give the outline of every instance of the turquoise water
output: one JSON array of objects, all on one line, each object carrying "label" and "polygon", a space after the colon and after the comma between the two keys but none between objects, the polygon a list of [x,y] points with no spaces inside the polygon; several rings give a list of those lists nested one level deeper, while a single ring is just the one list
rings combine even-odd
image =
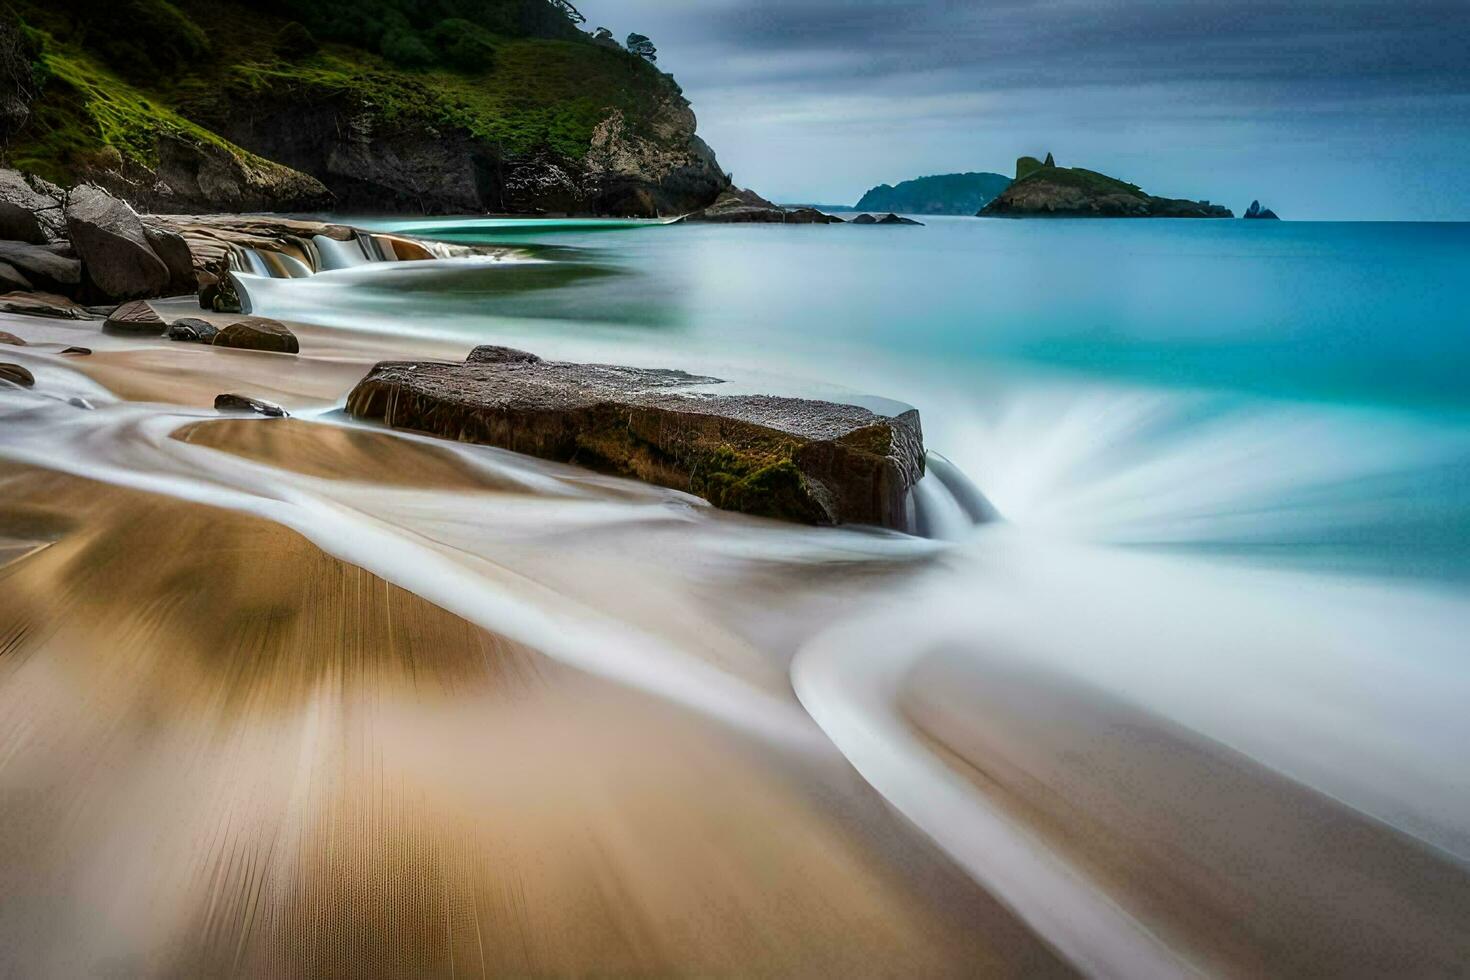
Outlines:
[{"label": "turquoise water", "polygon": [[[579,222],[402,222],[393,227],[462,242],[538,242],[577,250],[543,252],[576,265],[586,278],[567,281],[544,269],[515,282],[461,283],[463,300],[512,290],[538,296],[518,309],[547,317],[640,324],[676,335],[790,345],[860,347],[884,354],[955,359],[1004,358],[1073,368],[1101,376],[1247,390],[1266,394],[1460,410],[1470,408],[1470,289],[1470,224],[1317,223],[1218,221],[1017,221],[930,218],[926,228],[644,226]],[[616,282],[599,281],[609,269],[622,274]],[[578,287],[543,295],[552,284]]]},{"label": "turquoise water", "polygon": [[1068,539],[1209,554],[1342,573],[1417,577],[1457,584],[1470,577],[1470,383],[1470,225],[1211,221],[1022,221],[930,218],[926,227],[665,226],[632,222],[452,220],[389,222],[378,226],[455,241],[511,245],[520,261],[379,265],[254,287],[264,309],[281,316],[368,329],[517,344],[550,356],[684,367],[762,388],[841,397],[873,393],[919,406],[930,448],[952,458],[1014,523]]}]

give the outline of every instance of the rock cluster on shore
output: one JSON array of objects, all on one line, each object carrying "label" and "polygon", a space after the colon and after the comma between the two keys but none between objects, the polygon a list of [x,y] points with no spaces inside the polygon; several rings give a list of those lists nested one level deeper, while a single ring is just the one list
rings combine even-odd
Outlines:
[{"label": "rock cluster on shore", "polygon": [[810,524],[866,523],[901,530],[910,529],[909,492],[926,470],[919,416],[913,409],[889,418],[856,406],[796,398],[716,395],[698,389],[720,382],[675,371],[544,361],[532,354],[500,347],[481,347],[465,362],[386,362],[378,364],[350,393],[346,410],[355,417],[468,442],[482,443],[553,460],[579,463],[695,494],[724,509]]},{"label": "rock cluster on shore", "polygon": [[67,190],[39,178],[12,170],[0,170],[0,265],[0,283],[7,291],[0,299],[0,310],[77,319],[102,318],[108,305],[135,299],[193,293],[197,287],[192,252],[182,236],[166,228],[150,226],[127,204],[98,187],[84,185]]}]

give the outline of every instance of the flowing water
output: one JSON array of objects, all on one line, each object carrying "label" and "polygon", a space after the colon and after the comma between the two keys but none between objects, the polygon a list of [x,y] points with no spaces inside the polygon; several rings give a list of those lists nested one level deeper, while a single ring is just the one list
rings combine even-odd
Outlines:
[{"label": "flowing water", "polygon": [[[378,229],[508,248],[485,258],[401,263],[330,262],[320,274],[278,279],[263,262],[240,277],[252,310],[297,324],[304,354],[294,359],[92,335],[93,358],[66,358],[39,346],[0,352],[34,369],[36,389],[0,391],[0,817],[0,975],[725,972],[1449,975],[1470,961],[1470,644],[1470,295],[1470,225],[929,220],[927,227],[694,227],[615,222],[380,221]],[[788,527],[717,512],[684,495],[516,456],[353,424],[338,411],[348,388],[378,356],[456,357],[486,341],[565,358],[681,368],[728,379],[731,388],[916,405],[934,454],[920,500],[931,535]],[[293,420],[220,419],[203,407],[221,390],[244,390],[286,403]],[[85,327],[0,324],[38,343],[75,343]]]}]

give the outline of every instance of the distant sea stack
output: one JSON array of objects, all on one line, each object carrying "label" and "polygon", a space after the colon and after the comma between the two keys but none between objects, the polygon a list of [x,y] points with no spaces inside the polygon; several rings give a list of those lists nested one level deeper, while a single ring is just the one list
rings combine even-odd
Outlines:
[{"label": "distant sea stack", "polygon": [[1142,218],[1231,218],[1233,211],[1210,202],[1162,198],[1148,194],[1136,185],[1086,169],[1057,167],[1049,152],[1043,162],[1027,155],[1017,159],[1016,178],[1000,195],[978,212],[980,216],[1015,217],[1119,217]]},{"label": "distant sea stack", "polygon": [[1279,216],[1272,210],[1268,208],[1263,208],[1258,200],[1253,200],[1251,204],[1242,217],[1248,219],[1279,220]]},{"label": "distant sea stack", "polygon": [[853,210],[861,211],[940,215],[972,215],[992,201],[1011,184],[1011,179],[1001,174],[982,172],[928,176],[904,181],[895,186],[883,184],[868,190]]}]

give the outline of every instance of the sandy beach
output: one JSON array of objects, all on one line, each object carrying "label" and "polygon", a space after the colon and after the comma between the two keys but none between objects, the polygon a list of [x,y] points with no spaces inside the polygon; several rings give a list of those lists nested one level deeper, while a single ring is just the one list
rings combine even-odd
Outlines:
[{"label": "sandy beach", "polygon": [[[463,357],[453,345],[405,344],[297,324],[304,352],[292,357],[104,335],[97,327],[14,317],[0,324],[32,344],[4,352],[36,373],[36,389],[0,391],[0,805],[0,946],[7,975],[453,976],[502,974],[1027,975],[1110,972],[1136,954],[1157,974],[1449,974],[1469,958],[1470,875],[1449,856],[1149,712],[1012,659],[929,650],[899,673],[880,713],[964,802],[935,825],[889,785],[907,766],[874,773],[827,711],[842,698],[803,652],[831,624],[872,615],[902,633],[904,593],[946,560],[937,544],[895,535],[796,528],[719,512],[685,495],[569,467],[349,422],[334,406],[379,357]],[[1055,871],[1051,892],[1018,893],[945,845],[972,818],[1000,826],[990,857]],[[209,406],[221,390],[278,401],[296,418],[220,417]],[[1100,944],[1080,924],[1093,910],[1116,940]],[[86,343],[90,357],[52,352]]]}]

